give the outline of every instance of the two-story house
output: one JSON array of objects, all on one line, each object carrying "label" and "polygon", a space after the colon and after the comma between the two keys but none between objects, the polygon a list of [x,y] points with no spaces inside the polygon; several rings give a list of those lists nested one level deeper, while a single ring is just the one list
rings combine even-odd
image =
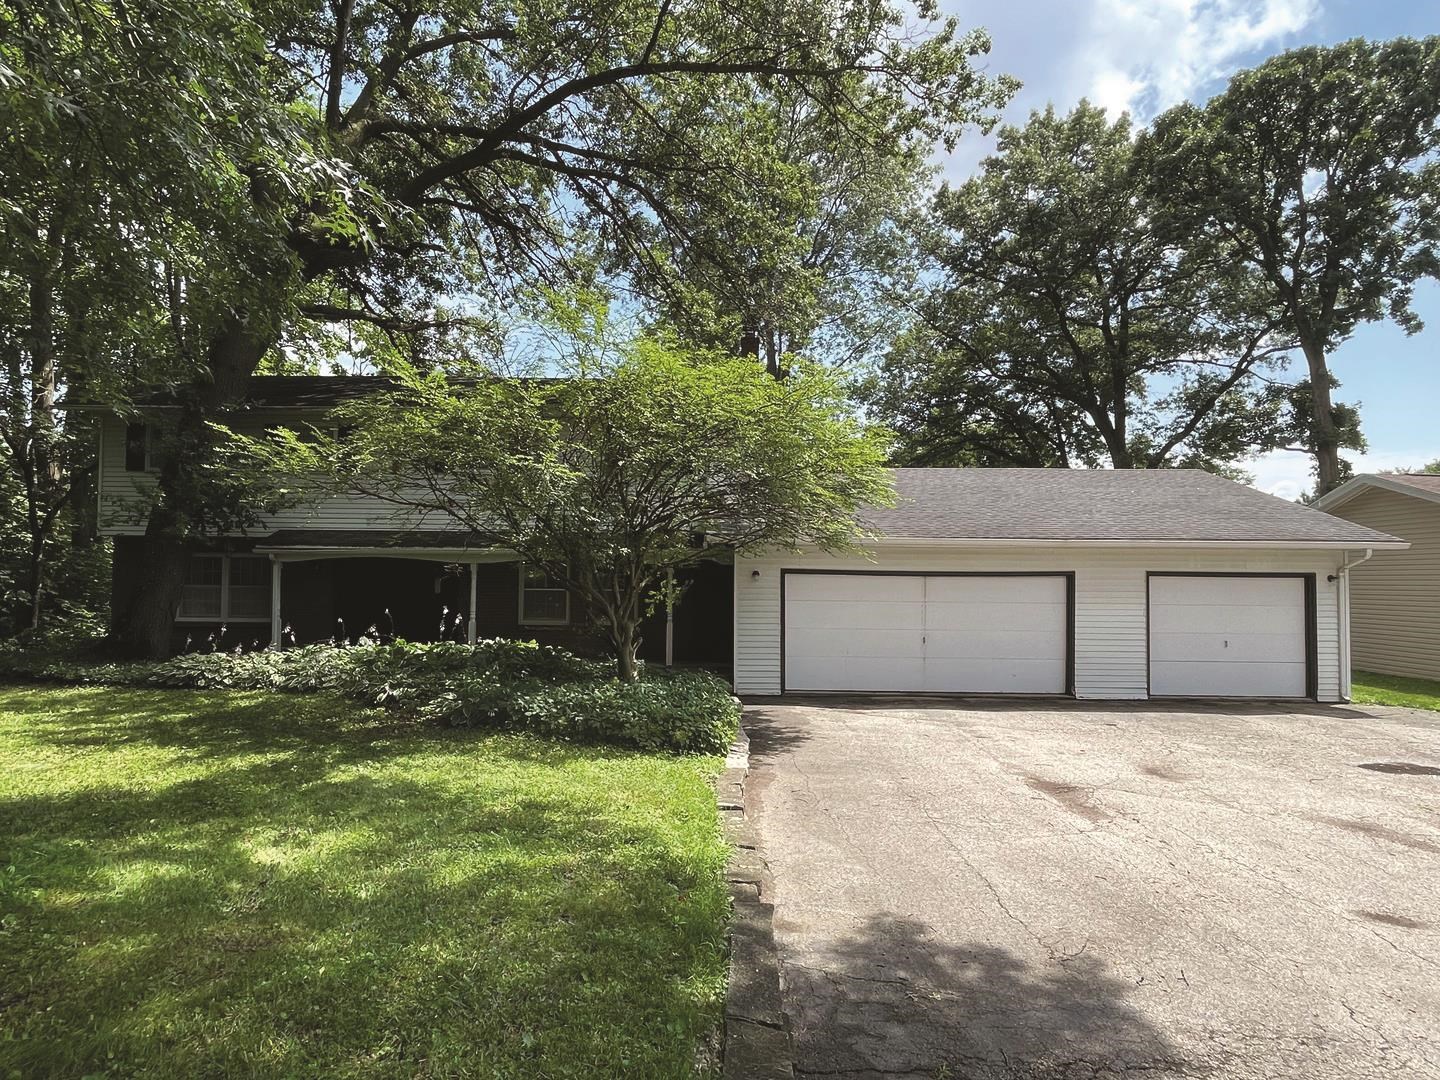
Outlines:
[{"label": "two-story house", "polygon": [[[864,513],[877,538],[865,553],[741,552],[728,562],[704,562],[686,575],[684,598],[672,613],[658,613],[646,628],[643,657],[732,668],[737,693],[761,696],[795,691],[1069,695],[1082,698],[1211,697],[1346,699],[1350,675],[1349,568],[1409,545],[1395,537],[1197,470],[896,469],[897,506]],[[397,516],[392,507],[362,498],[326,498],[267,517],[259,528],[197,542],[173,628],[177,646],[203,644],[225,627],[222,647],[278,640],[288,631],[301,643],[359,636],[372,627],[413,640],[521,637],[582,648],[598,646],[572,596],[508,552],[456,531],[449,520]],[[154,482],[147,426],[107,415],[102,424],[98,497],[103,530],[115,538],[114,600],[121,612],[138,581],[144,490]],[[267,377],[254,379],[245,407],[230,422],[238,430],[323,424],[333,406],[378,385],[367,378]]]}]

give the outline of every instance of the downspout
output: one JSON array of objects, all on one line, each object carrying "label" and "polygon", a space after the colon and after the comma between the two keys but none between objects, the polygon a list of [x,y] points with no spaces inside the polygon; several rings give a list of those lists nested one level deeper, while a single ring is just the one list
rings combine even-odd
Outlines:
[{"label": "downspout", "polygon": [[1363,556],[1353,562],[1344,561],[1330,580],[1337,582],[1339,617],[1339,641],[1340,698],[1346,702],[1350,701],[1352,684],[1351,671],[1351,636],[1350,585],[1349,570],[1373,558],[1373,549],[1366,548]]}]

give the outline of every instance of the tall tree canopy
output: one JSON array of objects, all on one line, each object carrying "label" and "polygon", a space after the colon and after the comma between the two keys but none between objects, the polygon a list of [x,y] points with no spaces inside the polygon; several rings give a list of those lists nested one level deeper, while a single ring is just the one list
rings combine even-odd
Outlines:
[{"label": "tall tree canopy", "polygon": [[58,409],[63,394],[103,399],[123,407],[128,389],[141,380],[181,378],[196,371],[194,325],[251,302],[252,267],[290,257],[277,234],[283,220],[257,214],[254,186],[289,187],[296,196],[315,189],[313,160],[306,155],[303,131],[282,101],[272,99],[264,41],[251,21],[229,4],[140,0],[117,9],[103,4],[12,4],[0,1],[0,434],[0,461],[12,480],[26,537],[23,568],[14,574],[25,602],[20,624],[36,627],[51,598],[49,567],[68,555],[56,532],[67,519],[80,530],[93,505],[90,477],[95,439],[83,416]]},{"label": "tall tree canopy", "polygon": [[1181,222],[1212,235],[1236,261],[1257,271],[1269,309],[1298,343],[1308,365],[1307,396],[1309,418],[1302,442],[1316,458],[1317,494],[1324,494],[1346,478],[1339,452],[1354,424],[1354,413],[1333,403],[1329,355],[1362,323],[1390,317],[1412,334],[1422,325],[1410,306],[1415,280],[1440,272],[1440,37],[1374,42],[1358,39],[1334,46],[1298,48],[1241,73],[1205,106],[1181,105],[1156,119],[1152,146],[1154,190]]},{"label": "tall tree canopy", "polygon": [[[488,312],[526,289],[606,275],[626,279],[650,297],[674,297],[680,268],[699,259],[744,273],[747,252],[768,249],[767,218],[742,211],[792,199],[795,179],[755,103],[780,97],[831,121],[835,136],[886,149],[886,140],[948,139],[1006,91],[968,62],[989,43],[936,18],[934,3],[906,6],[922,23],[885,0],[836,0],[776,6],[713,0],[585,0],[578,4],[344,0],[255,3],[230,10],[241,50],[193,57],[192,68],[240,83],[257,78],[285,130],[249,130],[222,162],[197,153],[198,173],[224,190],[208,207],[221,225],[204,268],[172,274],[170,323],[196,376],[177,379],[179,407],[160,424],[160,475],[146,533],[146,574],[134,609],[122,614],[129,643],[144,652],[162,652],[182,580],[186,537],[209,526],[228,499],[202,465],[215,456],[211,421],[241,398],[248,378],[270,357],[297,355],[326,324],[357,322],[389,335],[440,334],[457,306]],[[163,114],[161,136],[181,145],[197,131],[226,130],[256,110],[230,108],[227,95],[195,92],[177,75],[174,108]],[[95,9],[135,40],[175,38],[188,12],[153,2],[137,9]],[[688,209],[704,201],[753,230],[742,245],[720,230],[692,229]],[[23,55],[11,67],[21,83],[34,78]],[[794,224],[776,218],[775,246]]]},{"label": "tall tree canopy", "polygon": [[979,176],[936,197],[933,249],[943,280],[920,300],[915,329],[889,356],[867,388],[871,402],[901,435],[904,459],[925,464],[1111,465],[1118,468],[1190,465],[1218,468],[1284,437],[1285,392],[1264,378],[1289,343],[1275,317],[1256,302],[1253,275],[1228,263],[1215,245],[1168,228],[1159,215],[1125,118],[1109,124],[1102,110],[1084,103],[1069,115],[1035,114],[1024,128],[1006,128]]}]

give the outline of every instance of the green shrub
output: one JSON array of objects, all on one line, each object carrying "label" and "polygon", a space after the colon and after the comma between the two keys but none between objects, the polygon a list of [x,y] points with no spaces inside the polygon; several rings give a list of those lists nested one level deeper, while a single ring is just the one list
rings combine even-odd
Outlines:
[{"label": "green shrub", "polygon": [[0,676],[76,683],[204,689],[267,690],[281,692],[330,692],[439,723],[523,730],[562,739],[679,752],[722,753],[734,737],[739,708],[724,680],[701,672],[646,672],[638,681],[626,684],[614,679],[612,664],[577,657],[564,649],[496,638],[470,646],[456,643],[363,645],[348,647],[316,645],[285,651],[191,654],[156,663],[109,663],[82,652],[0,645]]}]

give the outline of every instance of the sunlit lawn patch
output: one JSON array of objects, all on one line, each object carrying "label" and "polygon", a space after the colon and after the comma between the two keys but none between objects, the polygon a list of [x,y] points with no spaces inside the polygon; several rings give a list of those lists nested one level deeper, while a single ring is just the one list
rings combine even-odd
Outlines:
[{"label": "sunlit lawn patch", "polygon": [[1352,700],[1360,704],[1379,704],[1440,711],[1440,681],[1355,671],[1353,675]]},{"label": "sunlit lawn patch", "polygon": [[716,1022],[725,977],[723,859],[707,777],[716,760],[567,747],[529,738],[404,725],[326,696],[24,688],[0,689],[0,1075],[251,1075],[561,1077],[686,1077]]}]

